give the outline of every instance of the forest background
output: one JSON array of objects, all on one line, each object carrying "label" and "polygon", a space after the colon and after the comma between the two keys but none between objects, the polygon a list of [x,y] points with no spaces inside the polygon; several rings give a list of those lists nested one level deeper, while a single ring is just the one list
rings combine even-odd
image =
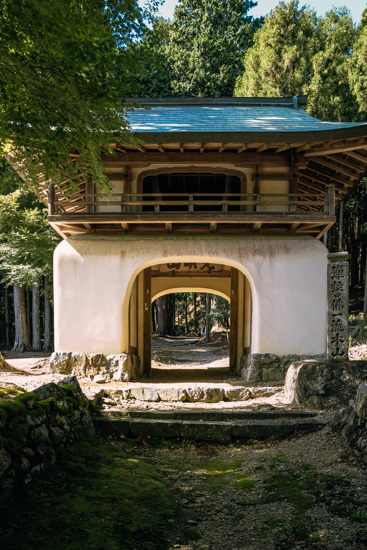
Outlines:
[{"label": "forest background", "polygon": [[[126,122],[127,107],[123,97],[201,96],[206,97],[308,95],[307,112],[316,118],[333,121],[367,121],[367,8],[356,25],[346,7],[333,8],[323,16],[296,0],[281,2],[265,17],[251,17],[248,12],[257,4],[249,0],[179,0],[172,21],[158,16],[159,1],[151,0],[144,6],[133,0],[26,1],[12,2],[0,0],[0,136],[4,157],[0,169],[0,347],[23,351],[30,349],[52,349],[52,253],[60,238],[47,223],[46,205],[38,187],[40,165],[44,174],[58,185],[73,182],[82,169],[105,187],[109,185],[100,161],[100,150],[108,151],[110,141],[131,141]],[[351,305],[354,312],[363,311],[363,291],[366,279],[367,207],[367,180],[363,177],[338,210],[338,222],[329,232],[325,241],[330,251],[347,250],[351,257]],[[166,334],[197,334],[217,323],[228,332],[229,307],[225,300],[198,293],[164,296],[153,305],[153,329]],[[79,166],[71,160],[69,153],[75,150],[79,155]],[[12,167],[21,161],[21,170],[15,172]]]}]

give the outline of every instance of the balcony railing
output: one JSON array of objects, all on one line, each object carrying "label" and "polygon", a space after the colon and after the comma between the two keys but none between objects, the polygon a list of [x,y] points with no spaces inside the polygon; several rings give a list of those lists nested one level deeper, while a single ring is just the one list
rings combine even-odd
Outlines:
[{"label": "balcony railing", "polygon": [[96,216],[106,213],[105,207],[109,207],[107,213],[117,213],[129,215],[138,213],[142,215],[155,213],[189,213],[193,214],[223,212],[230,216],[231,212],[246,213],[262,212],[282,214],[297,213],[302,214],[319,213],[335,215],[335,198],[334,187],[330,186],[326,194],[317,193],[277,194],[266,193],[262,194],[222,193],[185,193],[181,192],[173,193],[113,193],[109,195],[99,193],[89,194],[80,194],[69,197],[56,196],[54,188],[50,186],[48,195],[49,215],[92,214]]}]

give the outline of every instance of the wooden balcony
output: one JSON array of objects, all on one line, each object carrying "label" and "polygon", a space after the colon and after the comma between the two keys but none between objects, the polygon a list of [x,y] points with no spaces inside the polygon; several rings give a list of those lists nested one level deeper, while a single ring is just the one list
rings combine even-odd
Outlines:
[{"label": "wooden balcony", "polygon": [[172,233],[245,233],[304,234],[319,238],[335,223],[335,199],[334,186],[329,186],[327,193],[275,194],[260,194],[171,193],[156,193],[96,194],[83,193],[68,197],[56,195],[54,187],[50,186],[48,194],[48,221],[64,238],[81,233]]}]

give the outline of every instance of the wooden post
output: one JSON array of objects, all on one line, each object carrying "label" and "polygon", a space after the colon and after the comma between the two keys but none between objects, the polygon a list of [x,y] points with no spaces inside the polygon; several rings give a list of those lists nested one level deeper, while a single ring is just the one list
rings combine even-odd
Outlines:
[{"label": "wooden post", "polygon": [[144,325],[144,340],[143,363],[143,373],[145,376],[149,376],[151,371],[151,334],[152,330],[151,311],[151,268],[146,268],[144,271],[144,282],[143,286],[144,290],[144,301],[143,299],[144,307],[143,321]]},{"label": "wooden post", "polygon": [[54,206],[55,198],[55,189],[53,184],[50,184],[48,188],[48,215],[54,215],[55,213],[55,204]]},{"label": "wooden post", "polygon": [[[188,209],[189,212],[193,212],[194,210],[194,206],[193,204],[189,204]],[[193,195],[189,195],[189,202],[193,201]]]},{"label": "wooden post", "polygon": [[327,201],[328,207],[328,214],[331,215],[335,215],[335,187],[334,185],[330,185],[328,188],[328,197]]},{"label": "wooden post", "polygon": [[236,375],[237,367],[237,359],[238,337],[237,324],[238,326],[238,270],[232,267],[231,272],[231,292],[230,315],[230,372]]},{"label": "wooden post", "polygon": [[343,202],[340,202],[339,211],[339,240],[338,245],[339,243],[338,249],[341,253],[343,250]]},{"label": "wooden post", "polygon": [[[93,213],[95,208],[92,203],[94,202],[94,197],[86,197],[86,212],[89,213]],[[95,190],[95,187],[93,182],[90,176],[87,180],[86,185],[86,194],[94,194]]]}]

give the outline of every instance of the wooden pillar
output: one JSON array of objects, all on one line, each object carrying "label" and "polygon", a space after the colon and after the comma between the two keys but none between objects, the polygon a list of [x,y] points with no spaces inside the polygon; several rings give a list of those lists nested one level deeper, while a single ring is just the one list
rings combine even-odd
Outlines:
[{"label": "wooden pillar", "polygon": [[[95,197],[93,196],[87,196],[86,199],[86,204],[87,202],[86,208],[86,212],[88,213],[92,213],[96,210],[93,204],[95,201]],[[93,195],[95,192],[95,188],[93,180],[89,177],[87,180],[86,185],[86,194],[89,195]]]},{"label": "wooden pillar", "polygon": [[244,350],[244,328],[243,324],[244,318],[244,314],[245,282],[245,278],[242,272],[237,271],[238,281],[238,287],[237,300],[238,304],[237,309],[237,347],[236,370],[236,374],[239,374],[240,370],[240,365]]},{"label": "wooden pillar", "polygon": [[151,309],[151,268],[146,268],[144,271],[144,307],[143,320],[144,330],[143,328],[144,336],[143,365],[143,373],[145,376],[149,376],[151,371],[151,334],[152,330]]},{"label": "wooden pillar", "polygon": [[238,270],[232,267],[231,272],[231,292],[230,315],[230,372],[235,374],[237,370],[237,360],[238,338],[238,333],[237,329],[238,323]]},{"label": "wooden pillar", "polygon": [[137,329],[138,321],[138,311],[137,288],[137,277],[133,286],[131,292],[129,307],[129,353],[134,355],[138,355],[138,327]]}]

